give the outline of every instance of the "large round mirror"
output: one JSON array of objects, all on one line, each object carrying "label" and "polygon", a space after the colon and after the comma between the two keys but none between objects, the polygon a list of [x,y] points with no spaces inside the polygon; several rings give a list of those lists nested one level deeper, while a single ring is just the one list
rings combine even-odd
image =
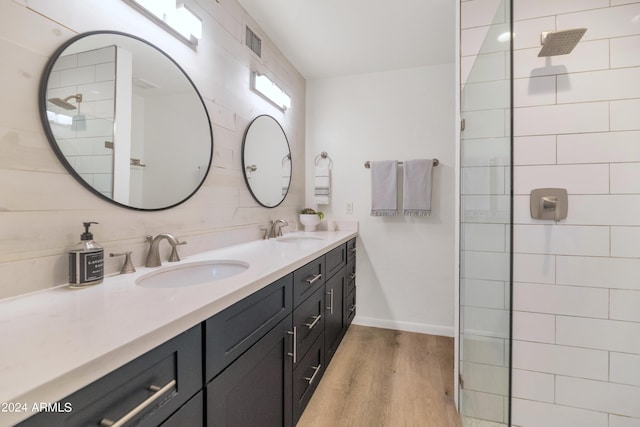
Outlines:
[{"label": "large round mirror", "polygon": [[44,129],[56,154],[66,168],[80,183],[99,196],[119,205],[139,210],[159,210],[175,206],[190,198],[202,184],[210,167],[213,149],[213,141],[209,117],[202,99],[193,83],[177,63],[156,47],[137,37],[117,32],[101,31],[82,34],[70,40],[58,49],[48,63],[41,79],[39,106]]},{"label": "large round mirror", "polygon": [[262,115],[257,117],[250,123],[245,132],[242,149],[242,164],[246,183],[252,195],[259,204],[266,207],[275,207],[282,203],[288,192],[291,180],[291,174],[292,168],[290,147],[284,131],[276,119],[268,115]]}]

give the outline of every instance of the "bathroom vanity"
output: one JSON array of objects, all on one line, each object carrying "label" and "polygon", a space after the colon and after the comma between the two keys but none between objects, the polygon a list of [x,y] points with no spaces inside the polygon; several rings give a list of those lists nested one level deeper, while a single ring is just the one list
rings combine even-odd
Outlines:
[{"label": "bathroom vanity", "polygon": [[[166,263],[158,269],[141,268],[137,273],[106,278],[102,285],[78,291],[62,287],[0,302],[0,331],[12,345],[0,362],[0,401],[14,405],[0,417],[1,424],[28,426],[122,425],[167,426],[227,425],[232,426],[292,426],[297,422],[355,314],[355,238],[356,230],[289,235],[284,238],[252,242],[194,255],[178,263]],[[246,270],[227,278],[182,286],[139,286],[160,270],[206,263],[213,260],[247,264]]]}]

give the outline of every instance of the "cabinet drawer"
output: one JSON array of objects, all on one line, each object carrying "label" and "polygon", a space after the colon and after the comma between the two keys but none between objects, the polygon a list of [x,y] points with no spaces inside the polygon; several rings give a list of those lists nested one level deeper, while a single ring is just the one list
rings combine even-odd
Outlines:
[{"label": "cabinet drawer", "polygon": [[326,253],[325,257],[325,261],[326,267],[325,266],[327,280],[339,271],[346,263],[346,255],[347,253],[346,244],[344,244]]},{"label": "cabinet drawer", "polygon": [[325,370],[324,352],[324,336],[320,335],[307,354],[299,363],[293,374],[293,392],[294,406],[293,410],[294,424],[297,422],[312,396]]},{"label": "cabinet drawer", "polygon": [[201,390],[168,419],[160,425],[163,427],[183,427],[187,426],[192,427],[204,427],[204,391]]},{"label": "cabinet drawer", "polygon": [[257,292],[217,314],[205,322],[205,331],[206,343],[205,348],[206,382],[210,380],[249,348],[292,311],[292,275],[287,275]]},{"label": "cabinet drawer", "polygon": [[212,381],[206,386],[207,418],[207,427],[290,427],[292,423],[292,358],[290,354],[292,350],[292,340],[289,334],[292,320],[290,314]]},{"label": "cabinet drawer", "polygon": [[[146,426],[158,426],[180,407],[202,387],[202,327],[198,325],[154,349],[60,401],[61,407],[69,406],[73,409],[67,413],[41,413],[26,420],[19,426],[44,426],[48,427],[61,426],[69,427],[76,426],[99,425],[102,420],[118,421],[128,415],[135,413],[127,425]],[[158,398],[149,401],[153,395]]]},{"label": "cabinet drawer", "polygon": [[355,259],[356,253],[356,240],[357,239],[353,238],[346,243],[347,247],[347,262],[350,262]]},{"label": "cabinet drawer", "polygon": [[325,326],[325,290],[323,286],[297,308],[294,310],[293,319],[293,326],[295,327],[296,343],[296,361],[300,361],[306,353],[323,331]]},{"label": "cabinet drawer", "polygon": [[355,316],[356,312],[356,292],[354,288],[354,291],[347,295],[344,308],[345,312],[345,326],[348,326],[352,321]]},{"label": "cabinet drawer", "polygon": [[346,275],[346,281],[347,285],[345,290],[345,294],[347,295],[354,291],[356,286],[356,264],[355,259],[347,264],[345,275]]},{"label": "cabinet drawer", "polygon": [[322,256],[317,259],[300,268],[293,273],[294,289],[293,288],[294,295],[293,300],[294,308],[315,292],[318,288],[324,285],[325,281],[325,269],[324,256]]}]

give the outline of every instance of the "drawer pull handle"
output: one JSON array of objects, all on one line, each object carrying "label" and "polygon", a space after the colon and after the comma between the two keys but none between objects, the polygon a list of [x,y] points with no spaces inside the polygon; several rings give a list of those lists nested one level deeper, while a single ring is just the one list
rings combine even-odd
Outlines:
[{"label": "drawer pull handle", "polygon": [[176,385],[176,380],[174,379],[161,388],[157,386],[152,385],[147,388],[151,391],[154,391],[154,393],[118,420],[117,421],[113,421],[107,418],[102,419],[99,424],[100,427],[118,427],[122,426],[144,410],[151,405],[151,404]]},{"label": "drawer pull handle", "polygon": [[333,314],[334,298],[334,289],[330,289],[330,291],[326,294],[330,296],[330,305],[326,309],[330,311],[330,314]]},{"label": "drawer pull handle", "polygon": [[355,313],[356,307],[355,303],[354,305],[352,305],[349,309],[349,311],[353,313],[354,311]]},{"label": "drawer pull handle", "polygon": [[352,279],[350,280],[355,279],[356,275],[356,273],[351,273],[349,276],[349,278]]},{"label": "drawer pull handle", "polygon": [[312,276],[311,276],[304,280],[309,284],[310,285],[321,279],[322,275],[323,274],[317,274]]},{"label": "drawer pull handle", "polygon": [[312,323],[305,323],[304,325],[308,327],[309,330],[313,329],[321,319],[323,317],[320,314],[316,316],[312,316],[313,320],[314,319]]},{"label": "drawer pull handle", "polygon": [[292,357],[294,365],[296,362],[297,364],[297,328],[293,326],[293,331],[287,331],[287,335],[288,334],[293,336],[293,352],[291,352],[287,353],[287,355]]},{"label": "drawer pull handle", "polygon": [[305,380],[307,380],[309,385],[311,385],[320,371],[321,369],[321,364],[317,365],[319,366],[313,367],[312,365],[311,369],[315,370],[314,371],[313,375],[310,377],[304,377]]},{"label": "drawer pull handle", "polygon": [[351,250],[352,253],[356,253],[356,247],[353,247]]}]

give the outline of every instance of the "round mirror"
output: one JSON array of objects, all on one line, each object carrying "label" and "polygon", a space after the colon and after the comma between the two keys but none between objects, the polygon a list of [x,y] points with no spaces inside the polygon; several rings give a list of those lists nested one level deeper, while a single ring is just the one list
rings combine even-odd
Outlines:
[{"label": "round mirror", "polygon": [[291,180],[291,174],[292,168],[290,147],[284,131],[276,119],[268,115],[262,115],[257,117],[250,123],[245,132],[242,150],[242,164],[246,183],[254,199],[264,207],[275,207],[282,203],[288,192]]},{"label": "round mirror", "polygon": [[49,141],[59,159],[70,173],[83,185],[97,195],[121,206],[142,210],[159,210],[176,206],[191,197],[204,181],[210,167],[213,149],[213,140],[209,117],[202,99],[193,83],[177,63],[158,48],[139,38],[119,32],[101,31],[82,34],[70,40],[58,49],[47,64],[41,80],[39,99],[40,116]]}]

